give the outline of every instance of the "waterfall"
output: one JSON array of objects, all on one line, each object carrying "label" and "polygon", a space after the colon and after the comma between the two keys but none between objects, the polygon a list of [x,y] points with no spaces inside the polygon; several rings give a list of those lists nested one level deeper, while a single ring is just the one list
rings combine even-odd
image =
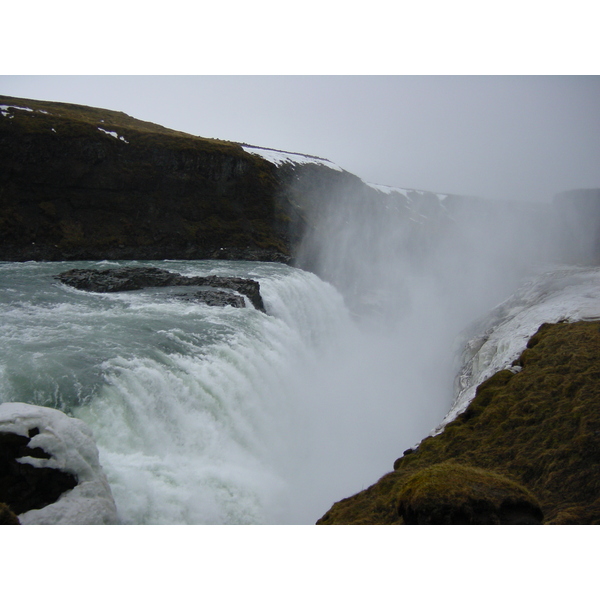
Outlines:
[{"label": "waterfall", "polygon": [[220,275],[250,277],[260,282],[266,314],[252,308],[212,307],[178,298],[172,290],[154,289],[106,294],[80,291],[58,283],[53,276],[73,267],[101,268],[134,262],[1,263],[0,386],[1,402],[24,402],[57,408],[84,421],[93,432],[122,523],[222,524],[313,523],[337,500],[362,490],[390,470],[395,459],[434,429],[451,407],[455,367],[451,347],[458,331],[506,297],[529,265],[521,257],[539,242],[531,231],[515,230],[450,209],[439,196],[423,197],[407,197],[410,213],[388,196],[381,204],[350,198],[342,205],[323,207],[313,219],[298,258],[298,267],[309,266],[314,272],[278,264],[226,261],[150,261],[142,263],[187,275]]},{"label": "waterfall", "polygon": [[[73,266],[104,268],[108,263],[2,263],[0,381],[3,402],[27,402],[60,409],[82,420],[92,428],[122,523],[283,523],[314,522],[321,513],[305,514],[305,509],[319,493],[304,485],[310,459],[320,465],[323,441],[311,411],[329,412],[307,396],[320,365],[338,355],[343,335],[354,326],[340,293],[313,274],[282,265],[260,263],[159,261],[151,264],[189,275],[239,275],[259,280],[267,314],[251,308],[213,307],[186,301],[162,289],[106,294],[84,292],[59,284],[52,276]],[[319,511],[336,499],[335,495],[319,503]]]}]

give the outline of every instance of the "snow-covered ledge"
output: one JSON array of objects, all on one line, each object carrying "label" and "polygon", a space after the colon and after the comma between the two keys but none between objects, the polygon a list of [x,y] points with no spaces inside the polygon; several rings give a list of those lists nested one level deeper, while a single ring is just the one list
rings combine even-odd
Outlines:
[{"label": "snow-covered ledge", "polygon": [[479,325],[480,334],[464,342],[461,369],[457,379],[457,396],[451,409],[442,422],[432,434],[440,434],[445,426],[465,410],[475,396],[477,387],[496,373],[504,369],[518,371],[520,367],[511,365],[525,349],[529,340],[543,323],[572,322],[583,320],[600,320],[600,267],[557,266],[554,270],[544,272],[526,283],[509,298],[494,309]]},{"label": "snow-covered ledge", "polygon": [[18,515],[21,524],[118,524],[117,511],[107,479],[99,462],[99,455],[91,430],[83,421],[70,417],[58,410],[21,403],[2,403],[0,407],[0,433],[12,433],[30,438],[28,449],[39,448],[51,458],[36,458],[32,456],[18,457],[17,462],[39,468],[52,468],[71,474],[78,480],[74,488],[64,493],[53,503],[39,509],[29,510]]}]

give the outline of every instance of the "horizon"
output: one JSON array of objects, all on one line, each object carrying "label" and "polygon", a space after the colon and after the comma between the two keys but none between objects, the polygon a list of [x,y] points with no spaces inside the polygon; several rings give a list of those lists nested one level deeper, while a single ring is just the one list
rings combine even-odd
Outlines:
[{"label": "horizon", "polygon": [[188,76],[0,76],[0,95],[54,102],[64,102],[123,112],[135,118],[194,135],[323,158],[362,178],[366,183],[502,200],[550,202],[555,194],[568,190],[600,187],[600,118],[596,108],[600,103],[600,76],[409,76],[401,75],[303,76],[299,75],[233,76],[192,75]]}]

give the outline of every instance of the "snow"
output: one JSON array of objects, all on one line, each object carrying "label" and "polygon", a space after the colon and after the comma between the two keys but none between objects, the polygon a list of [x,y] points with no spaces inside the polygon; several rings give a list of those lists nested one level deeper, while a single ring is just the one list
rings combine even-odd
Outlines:
[{"label": "snow", "polygon": [[406,196],[408,199],[408,192],[418,192],[415,190],[401,188],[364,182],[365,184],[374,189],[385,194],[389,194],[396,193]]},{"label": "snow", "polygon": [[0,105],[0,113],[2,113],[2,116],[7,116],[10,118],[14,117],[14,115],[11,115],[8,111],[9,108],[25,111],[30,112],[34,112],[32,108],[23,107],[12,105]]},{"label": "snow", "polygon": [[83,421],[70,417],[58,410],[16,402],[0,404],[0,432],[13,432],[19,435],[28,436],[29,430],[37,428],[39,433],[33,436],[28,444],[29,448],[42,448],[51,458],[22,457],[17,461],[37,467],[56,468],[76,476],[78,483],[73,489],[66,492],[54,503],[43,508],[29,511],[18,515],[21,524],[78,524],[82,525],[103,524],[117,524],[118,520],[116,508],[108,482],[99,462],[98,451],[91,430]]},{"label": "snow", "polygon": [[363,180],[363,183],[379,192],[390,196],[393,194],[400,196],[405,208],[410,212],[409,220],[413,222],[421,225],[427,222],[428,216],[418,211],[422,204],[421,200],[429,204],[430,200],[436,198],[443,213],[448,216],[448,212],[443,203],[448,196],[448,194],[435,193],[427,191],[414,189],[396,187],[371,183],[367,182]]},{"label": "snow", "polygon": [[115,132],[106,130],[98,126],[98,130],[108,135],[112,136],[116,139],[118,139],[126,143],[130,143],[122,136],[120,136]]},{"label": "snow", "polygon": [[328,160],[296,153],[279,151],[279,150],[261,148],[252,146],[242,146],[243,150],[249,153],[260,156],[266,160],[278,166],[285,164],[315,164],[339,171],[343,171],[342,168]]},{"label": "snow", "polygon": [[521,287],[517,292],[493,311],[477,328],[484,333],[471,337],[464,345],[463,366],[458,378],[458,393],[452,408],[434,433],[440,433],[444,426],[465,410],[475,395],[477,386],[499,371],[505,369],[519,370],[511,365],[525,349],[528,341],[543,323],[556,323],[561,321],[600,320],[600,268],[570,267],[561,267],[554,270],[541,274]]},{"label": "snow", "polygon": [[390,186],[371,183],[370,182],[362,181],[368,186],[378,191],[389,195],[393,193],[400,194],[406,197],[410,202],[411,200],[409,194],[422,196],[427,195],[435,195],[441,203],[448,197],[448,194],[443,194],[408,188],[402,188]]}]

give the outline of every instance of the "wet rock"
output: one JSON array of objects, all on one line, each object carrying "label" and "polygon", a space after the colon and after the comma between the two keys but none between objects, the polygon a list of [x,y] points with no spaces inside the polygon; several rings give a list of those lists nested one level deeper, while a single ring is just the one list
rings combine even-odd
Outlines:
[{"label": "wet rock", "polygon": [[[264,312],[265,308],[260,292],[260,284],[254,280],[235,277],[207,276],[199,276],[189,277],[158,268],[152,267],[122,267],[122,268],[98,270],[90,269],[73,269],[59,274],[55,277],[63,283],[81,290],[104,293],[137,290],[152,287],[202,286],[232,290],[247,297],[256,309]],[[214,294],[204,294],[207,304],[222,306],[226,296]],[[243,306],[237,299],[233,300],[231,292],[225,304],[233,306]],[[198,299],[202,299],[203,293],[199,292]]]},{"label": "wet rock", "polygon": [[56,468],[36,467],[18,461],[24,457],[47,458],[51,457],[40,448],[31,448],[27,445],[36,432],[32,431],[31,437],[21,435],[11,432],[0,432],[0,502],[5,503],[13,513],[20,514],[35,509],[40,509],[55,502],[65,492],[74,488],[77,484],[77,478]]},{"label": "wet rock", "polygon": [[245,302],[242,296],[227,292],[218,290],[206,290],[188,294],[177,294],[177,297],[189,301],[201,302],[209,306],[220,307],[231,306],[237,308],[245,308]]}]

